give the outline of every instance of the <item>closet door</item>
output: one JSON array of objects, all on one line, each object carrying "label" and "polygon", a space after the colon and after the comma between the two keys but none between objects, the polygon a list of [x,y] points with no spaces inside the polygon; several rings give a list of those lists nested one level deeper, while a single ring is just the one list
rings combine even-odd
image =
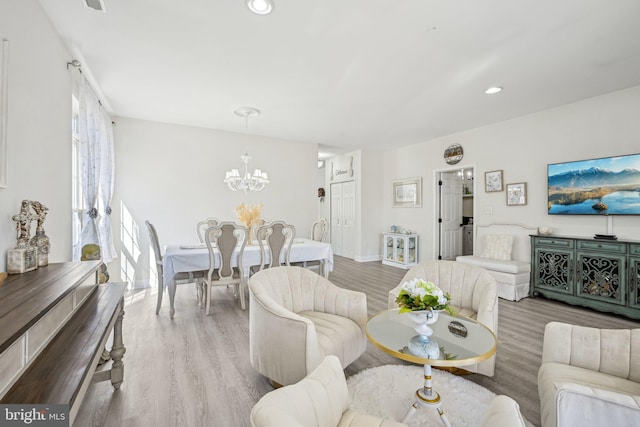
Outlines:
[{"label": "closet door", "polygon": [[355,209],[355,181],[349,181],[341,183],[331,184],[331,241],[335,255],[353,258],[355,254],[355,220],[356,216]]},{"label": "closet door", "polygon": [[355,206],[355,182],[353,181],[343,182],[342,197],[342,247],[343,251],[342,256],[353,259],[355,255],[355,225],[356,219]]},{"label": "closet door", "polygon": [[331,242],[334,254],[342,256],[343,249],[342,246],[342,202],[342,183],[338,183],[336,184],[331,184]]}]

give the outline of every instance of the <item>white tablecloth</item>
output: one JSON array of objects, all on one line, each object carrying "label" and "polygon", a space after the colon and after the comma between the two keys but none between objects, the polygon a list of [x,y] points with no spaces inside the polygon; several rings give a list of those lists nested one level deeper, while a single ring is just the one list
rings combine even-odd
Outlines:
[{"label": "white tablecloth", "polygon": [[[170,284],[176,273],[209,270],[209,254],[207,248],[197,245],[167,245],[163,258],[163,282],[165,287]],[[290,263],[317,260],[325,262],[325,272],[333,271],[333,255],[332,248],[329,243],[313,241],[314,240],[296,238],[291,246]],[[260,247],[256,244],[246,245],[242,261],[246,277],[250,267],[260,265]],[[236,257],[232,257],[235,266]],[[267,262],[270,260],[267,253]]]}]

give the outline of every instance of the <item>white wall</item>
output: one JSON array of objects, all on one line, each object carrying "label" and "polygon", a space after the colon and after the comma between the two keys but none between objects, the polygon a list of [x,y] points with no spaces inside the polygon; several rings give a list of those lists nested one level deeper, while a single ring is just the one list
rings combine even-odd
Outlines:
[{"label": "white wall", "polygon": [[[21,200],[26,199],[40,201],[50,209],[43,227],[51,242],[50,262],[70,261],[71,257],[71,90],[71,73],[78,73],[75,69],[67,70],[66,63],[72,59],[36,0],[1,0],[0,5],[0,39],[9,39],[8,86],[8,189],[0,189],[0,271],[6,271],[6,251],[16,245],[16,231],[11,216],[19,212]],[[32,235],[35,230],[35,222],[32,226]]]},{"label": "white wall", "polygon": [[[141,287],[154,280],[149,270],[150,248],[144,221],[148,219],[156,226],[162,246],[172,243],[193,243],[197,241],[195,226],[198,221],[210,216],[225,220],[237,221],[234,209],[241,203],[263,203],[262,216],[269,220],[283,220],[296,226],[296,236],[309,237],[311,225],[317,216],[317,145],[249,136],[246,146],[242,134],[123,118],[116,118],[114,130],[116,161],[116,184],[112,218],[117,249],[121,256],[110,267],[110,273],[118,275],[118,269],[128,269],[127,275],[121,274],[121,280],[129,279]],[[230,191],[223,181],[227,169],[241,167],[240,157],[247,150],[253,158],[249,167],[262,169],[268,172],[271,182],[262,192],[245,194]]]},{"label": "white wall", "polygon": [[382,172],[383,164],[383,152],[362,151],[360,190],[361,194],[360,237],[358,244],[356,246],[356,255],[355,260],[360,261],[373,261],[382,259],[382,232],[386,230],[384,226],[383,217],[384,210],[381,205],[383,199],[382,193],[391,188],[391,184],[385,185]]},{"label": "white wall", "polygon": [[[464,158],[456,167],[476,166],[474,201],[476,211],[475,224],[501,222],[553,227],[554,234],[591,237],[594,233],[607,233],[607,219],[603,217],[568,216],[547,216],[546,164],[552,163],[635,153],[640,151],[640,86],[557,108],[441,138],[412,146],[384,152],[384,180],[388,185],[392,180],[418,176],[423,176],[423,206],[419,208],[391,208],[391,190],[384,190],[384,226],[394,224],[417,231],[420,235],[420,260],[433,259],[435,251],[434,234],[435,217],[434,213],[435,197],[434,170],[451,168],[444,161],[443,152],[450,145],[456,143],[464,147]],[[484,193],[484,172],[503,169],[505,183],[528,182],[528,198],[526,206],[506,206],[505,192]],[[640,240],[640,216],[616,216],[613,220],[613,232],[620,239]]]}]

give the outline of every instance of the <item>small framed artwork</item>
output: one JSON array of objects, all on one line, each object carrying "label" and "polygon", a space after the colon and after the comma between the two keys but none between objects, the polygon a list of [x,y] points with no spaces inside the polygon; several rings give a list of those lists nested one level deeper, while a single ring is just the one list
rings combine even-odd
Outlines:
[{"label": "small framed artwork", "polygon": [[485,172],[485,192],[496,192],[503,191],[503,170],[497,170]]},{"label": "small framed artwork", "polygon": [[410,178],[412,179],[399,180],[393,181],[393,207],[421,207],[421,178]]},{"label": "small framed artwork", "polygon": [[527,184],[523,182],[524,183],[514,183],[506,185],[506,191],[507,205],[510,206],[527,205],[527,196],[526,192],[527,188]]}]

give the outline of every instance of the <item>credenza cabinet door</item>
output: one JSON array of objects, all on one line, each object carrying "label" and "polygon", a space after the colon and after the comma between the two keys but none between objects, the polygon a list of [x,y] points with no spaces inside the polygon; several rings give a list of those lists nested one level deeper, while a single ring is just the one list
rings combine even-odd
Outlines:
[{"label": "credenza cabinet door", "polygon": [[607,303],[621,305],[625,305],[625,296],[627,292],[626,281],[626,261],[625,256],[582,251],[577,251],[576,291],[576,295],[586,298]]},{"label": "credenza cabinet door", "polygon": [[565,249],[547,248],[542,247],[534,249],[534,288],[547,289],[552,291],[570,295],[574,294],[573,283],[573,264],[574,266],[573,252]]},{"label": "credenza cabinet door", "polygon": [[630,298],[629,305],[640,310],[640,244],[632,244],[630,246],[629,271],[629,278],[628,282],[630,287],[629,292]]}]

